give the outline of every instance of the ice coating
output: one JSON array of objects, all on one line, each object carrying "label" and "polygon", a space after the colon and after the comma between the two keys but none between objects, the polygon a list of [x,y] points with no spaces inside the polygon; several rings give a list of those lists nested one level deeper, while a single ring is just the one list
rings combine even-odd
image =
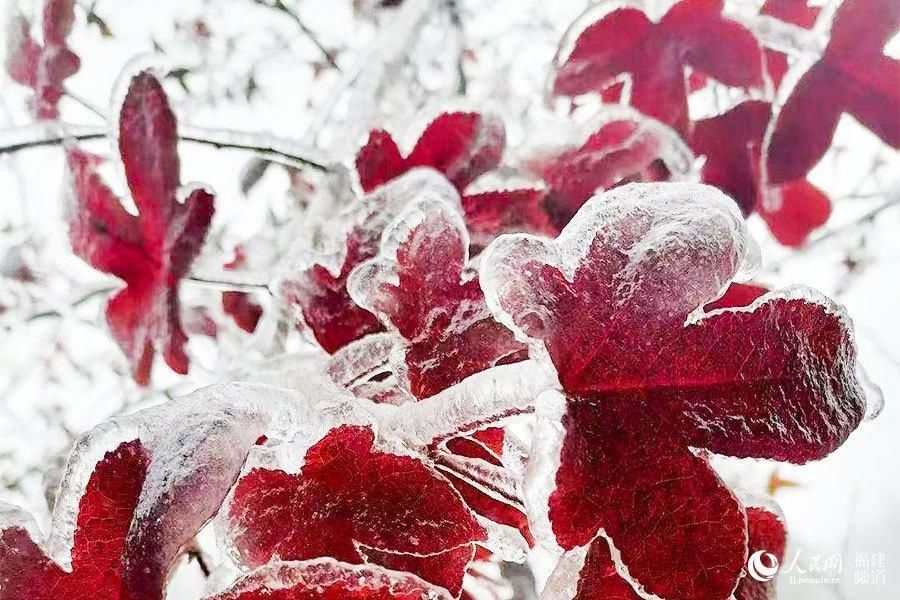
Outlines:
[{"label": "ice coating", "polygon": [[[607,274],[615,278],[616,302],[623,304],[631,297],[641,296],[640,311],[661,312],[676,320],[696,308],[706,299],[717,296],[742,266],[746,257],[755,255],[755,243],[746,230],[741,215],[732,201],[712,187],[686,183],[630,184],[595,196],[581,210],[554,242],[525,234],[501,236],[485,250],[480,269],[481,284],[492,313],[523,339],[540,338],[534,332],[526,335],[519,317],[540,320],[540,314],[535,314],[531,305],[540,303],[539,290],[519,290],[522,269],[531,263],[551,265],[570,281],[594,247],[609,247],[621,252],[625,261],[619,272]],[[513,314],[503,301],[511,298],[529,314]],[[669,278],[669,273],[677,273],[679,278]]]},{"label": "ice coating", "polygon": [[416,169],[401,176],[349,206],[332,220],[327,230],[329,234],[322,247],[310,248],[305,240],[301,240],[291,251],[279,270],[280,274],[275,287],[282,302],[289,306],[297,321],[309,327],[319,344],[330,353],[367,334],[379,332],[381,327],[374,315],[354,303],[346,290],[346,281],[353,269],[361,263],[377,254],[383,229],[414,199],[430,198],[459,207],[459,197],[456,191],[444,177],[429,169]]},{"label": "ice coating", "polygon": [[81,505],[96,467],[106,454],[128,441],[138,440],[149,462],[137,488],[140,493],[133,506],[134,518],[127,517],[131,527],[123,541],[122,598],[160,598],[168,567],[179,551],[216,512],[239,473],[249,450],[262,435],[285,439],[317,439],[337,423],[351,420],[341,399],[323,397],[311,390],[307,394],[263,385],[245,384],[221,384],[203,389],[189,396],[106,423],[82,437],[73,450],[59,491],[47,544],[48,557],[66,569],[71,569],[72,553],[81,530],[78,523]]},{"label": "ice coating", "polygon": [[374,565],[352,565],[329,558],[320,558],[306,561],[275,561],[260,568],[243,577],[229,590],[210,598],[210,600],[436,600],[449,600],[451,597],[446,590],[429,584],[414,575],[393,571]]},{"label": "ice coating", "polygon": [[559,559],[545,586],[540,595],[540,600],[574,600],[577,594],[581,573],[584,568],[589,546],[582,546],[564,553]]},{"label": "ice coating", "polygon": [[[842,444],[861,421],[866,406],[855,374],[856,358],[851,325],[842,308],[811,290],[796,288],[764,294],[747,305],[704,312],[697,308],[719,297],[753,248],[735,204],[711,187],[694,184],[632,184],[591,199],[554,242],[526,235],[500,237],[486,250],[481,264],[482,284],[494,313],[546,354],[557,369],[566,398],[555,488],[537,479],[538,494],[525,494],[531,504],[549,490],[549,518],[556,541],[566,549],[587,544],[601,530],[634,586],[663,598],[726,598],[736,586],[745,557],[743,509],[694,447],[740,457],[772,458],[800,463],[822,458]],[[544,473],[552,472],[556,445],[550,442]],[[529,511],[540,532],[540,509],[529,505]],[[551,440],[559,438],[551,426]]]},{"label": "ice coating", "polygon": [[555,390],[547,390],[538,397],[536,403],[534,432],[531,451],[527,462],[523,484],[524,498],[531,529],[538,542],[548,549],[556,553],[563,552],[554,535],[549,514],[550,498],[556,487],[556,474],[560,466],[560,456],[565,436],[562,419],[566,409],[566,397]]},{"label": "ice coating", "polygon": [[468,235],[460,213],[452,206],[426,198],[411,202],[383,234],[379,256],[360,265],[352,274],[348,283],[348,291],[356,303],[376,314],[388,326],[396,330],[404,340],[404,365],[397,374],[416,398],[429,397],[459,382],[468,376],[498,364],[513,362],[525,358],[525,348],[514,340],[512,333],[493,319],[485,304],[475,271],[468,264]]},{"label": "ice coating", "polygon": [[[241,478],[226,509],[227,525],[226,531],[243,564],[253,567],[264,564],[274,556],[296,560],[327,556],[354,563],[363,561],[360,545],[391,555],[414,555],[423,559],[485,539],[485,532],[450,484],[422,461],[412,456],[385,452],[375,448],[375,435],[370,427],[341,426],[332,430],[307,451],[300,473],[294,474],[275,469],[253,468]],[[448,575],[439,561],[424,560],[418,563],[420,577],[436,583],[445,583]],[[463,562],[459,575],[466,569]]]},{"label": "ice coating", "polygon": [[565,225],[596,190],[605,190],[627,182],[672,180],[687,181],[696,179],[696,158],[679,134],[664,124],[642,114],[631,107],[620,105],[604,105],[587,120],[574,114],[563,120],[553,115],[537,128],[526,148],[521,151],[523,166],[530,172],[542,178],[547,187],[544,203],[553,223],[559,228]]}]

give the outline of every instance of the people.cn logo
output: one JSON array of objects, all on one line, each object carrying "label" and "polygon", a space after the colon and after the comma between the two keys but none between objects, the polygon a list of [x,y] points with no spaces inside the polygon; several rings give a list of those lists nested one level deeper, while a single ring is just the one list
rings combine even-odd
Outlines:
[{"label": "people.cn logo", "polygon": [[774,555],[768,552],[762,551],[757,551],[751,555],[748,561],[748,571],[750,576],[754,579],[761,582],[767,582],[772,580],[775,576],[779,568],[778,558]]}]

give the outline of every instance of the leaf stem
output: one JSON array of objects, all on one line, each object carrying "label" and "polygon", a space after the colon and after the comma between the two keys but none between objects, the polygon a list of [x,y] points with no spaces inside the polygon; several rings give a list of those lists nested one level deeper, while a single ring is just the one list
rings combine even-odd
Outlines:
[{"label": "leaf stem", "polygon": [[264,6],[280,11],[294,21],[309,40],[316,46],[330,66],[340,73],[341,69],[332,53],[324,45],[319,39],[317,35],[312,31],[300,17],[298,13],[284,4],[283,0],[275,0],[270,4],[262,0],[254,0],[255,3]]}]

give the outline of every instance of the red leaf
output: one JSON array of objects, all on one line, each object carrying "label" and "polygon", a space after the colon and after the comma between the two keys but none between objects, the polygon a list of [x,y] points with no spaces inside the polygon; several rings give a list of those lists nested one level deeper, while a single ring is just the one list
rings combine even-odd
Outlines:
[{"label": "red leaf", "polygon": [[757,299],[770,291],[768,288],[759,285],[749,284],[732,283],[721,297],[710,303],[704,305],[704,311],[708,313],[714,310],[728,308],[735,308],[749,306]]},{"label": "red leaf", "polygon": [[122,585],[125,545],[149,463],[149,457],[138,440],[119,445],[117,449],[106,454],[97,464],[80,501],[73,547],[71,551],[71,572],[65,570],[44,551],[32,538],[26,527],[8,526],[0,532],[0,600],[77,600],[94,597],[112,600],[128,597],[122,594]]},{"label": "red leaf", "polygon": [[690,313],[713,299],[738,270],[748,248],[748,234],[732,202],[711,188],[689,184],[634,184],[597,197],[584,208],[554,242],[523,236],[503,236],[488,248],[482,260],[482,286],[495,313],[546,348],[569,399],[564,420],[565,436],[549,512],[555,535],[565,549],[588,543],[601,528],[608,534],[634,578],[650,592],[666,598],[728,598],[743,565],[743,511],[703,459],[689,448],[703,448],[720,454],[803,462],[823,457],[840,445],[862,420],[866,405],[855,375],[855,353],[848,321],[837,305],[804,289],[769,295],[751,310],[725,310],[701,317]]},{"label": "red leaf", "polygon": [[642,11],[632,8],[621,8],[613,11],[581,32],[569,57],[556,73],[554,93],[571,96],[600,91],[623,73],[630,74],[632,83],[631,104],[640,111],[684,133],[688,131],[689,119],[687,105],[688,92],[686,67],[733,87],[756,88],[763,86],[761,49],[752,34],[741,25],[722,16],[722,0],[683,0],[676,4],[655,24]]},{"label": "red leaf", "polygon": [[[374,436],[370,428],[345,426],[332,431],[308,451],[301,473],[294,475],[280,471],[255,468],[239,481],[228,512],[234,543],[243,561],[250,566],[262,565],[275,556],[291,561],[328,555],[344,562],[361,563],[365,558],[359,546],[393,554],[438,555],[485,538],[485,532],[450,484],[416,458],[379,452],[373,448]],[[448,574],[442,567],[442,561],[420,561],[424,572],[416,573],[429,581],[447,581]]]},{"label": "red leaf", "polygon": [[[786,531],[781,515],[777,514],[772,508],[760,506],[751,506],[746,508],[748,524],[748,554],[752,563],[755,555],[759,555],[757,560],[766,567],[771,567],[783,563],[786,545]],[[776,599],[775,588],[776,581],[774,577],[764,582],[747,574],[742,579],[735,593],[735,600],[772,600]],[[772,561],[773,555],[777,563]]]},{"label": "red leaf", "polygon": [[372,192],[337,216],[334,226],[346,232],[341,251],[333,254],[313,253],[300,257],[295,273],[282,280],[279,287],[286,303],[297,311],[298,320],[308,326],[318,343],[329,353],[333,353],[350,343],[372,333],[382,331],[383,327],[375,315],[355,303],[347,291],[347,281],[351,272],[363,262],[377,255],[382,232],[412,199],[422,194],[443,199],[451,203],[458,203],[458,194],[445,178],[429,170],[415,170],[402,176]]},{"label": "red leaf", "polygon": [[695,152],[706,157],[702,173],[703,181],[719,188],[737,201],[746,216],[757,209],[779,242],[791,246],[801,246],[811,232],[825,223],[831,213],[831,203],[826,195],[803,178],[767,189],[765,195],[761,193],[760,149],[771,116],[769,103],[759,101],[746,101],[720,115],[697,122],[690,137],[690,145]]},{"label": "red leaf", "polygon": [[401,374],[412,394],[418,398],[429,397],[461,381],[467,377],[496,365],[522,360],[528,355],[525,347],[516,341],[508,329],[494,320],[484,301],[477,274],[468,264],[468,239],[460,214],[443,202],[428,199],[412,203],[384,234],[381,256],[360,266],[351,279],[350,290],[359,304],[367,307],[398,331],[405,341],[405,373]]},{"label": "red leaf", "polygon": [[176,150],[177,137],[175,120],[161,86],[153,76],[145,71],[132,80],[121,112],[119,144],[128,184],[140,214],[136,217],[127,213],[95,170],[100,159],[77,149],[69,150],[69,166],[74,178],[75,205],[69,216],[70,238],[74,251],[94,267],[124,280],[127,286],[108,302],[106,314],[113,336],[131,362],[135,379],[142,385],[148,384],[155,350],[161,350],[168,365],[178,373],[187,373],[189,360],[183,349],[187,338],[181,326],[178,286],[201,248],[213,214],[213,196],[202,188],[193,189],[183,203],[178,201],[179,162]]},{"label": "red leaf", "polygon": [[444,590],[435,587],[410,574],[391,571],[372,565],[359,566],[342,563],[329,559],[320,559],[300,562],[275,562],[260,568],[245,576],[228,591],[214,596],[209,600],[445,600],[450,597]]},{"label": "red leaf", "polygon": [[[665,143],[656,128],[638,119],[621,118],[609,121],[600,126],[581,146],[556,153],[536,156],[528,161],[527,168],[543,179],[549,188],[545,202],[555,227],[562,228],[596,190],[609,189],[625,182],[643,179],[659,156]],[[550,234],[548,230],[536,233]]]},{"label": "red leaf", "polygon": [[227,291],[222,293],[222,303],[223,311],[232,317],[237,325],[243,330],[248,333],[254,332],[263,313],[263,309],[259,304],[255,302],[250,294],[245,292]]},{"label": "red leaf", "polygon": [[491,191],[462,196],[462,204],[466,224],[472,237],[472,246],[481,249],[497,236],[503,233],[521,232],[534,233],[540,235],[556,235],[559,230],[552,222],[545,204],[546,192],[542,189],[520,189]]},{"label": "red leaf", "polygon": [[468,544],[436,554],[423,556],[412,554],[393,553],[360,546],[359,550],[366,562],[376,564],[395,571],[411,573],[426,579],[431,583],[447,590],[454,597],[459,597],[461,592],[466,571],[475,556],[475,548],[473,544]]},{"label": "red leaf", "polygon": [[430,167],[442,173],[461,192],[479,176],[497,167],[500,163],[505,145],[505,132],[501,121],[491,116],[476,113],[455,112],[441,114],[427,125],[408,157],[404,158],[390,134],[381,130],[372,131],[366,144],[357,155],[356,166],[363,190],[367,192],[415,167]]},{"label": "red leaf", "polygon": [[21,17],[15,17],[10,29],[10,50],[6,60],[6,67],[11,78],[21,84],[34,89],[35,94],[31,104],[37,119],[55,119],[58,115],[57,105],[64,93],[63,82],[79,70],[80,58],[67,47],[66,40],[74,19],[74,0],[45,0],[42,19],[43,47],[30,36],[28,21]]},{"label": "red leaf", "polygon": [[830,40],[821,58],[799,80],[779,112],[766,153],[768,173],[772,182],[778,184],[802,178],[815,166],[829,148],[840,117],[844,112],[852,115],[890,146],[900,149],[900,87],[896,83],[900,78],[900,62],[883,55],[884,46],[900,27],[900,5],[894,0],[847,0],[841,4],[834,18]]}]

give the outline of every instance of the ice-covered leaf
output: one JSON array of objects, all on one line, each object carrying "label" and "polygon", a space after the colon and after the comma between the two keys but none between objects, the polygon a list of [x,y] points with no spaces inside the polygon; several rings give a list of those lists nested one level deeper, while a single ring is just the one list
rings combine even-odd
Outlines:
[{"label": "ice-covered leaf", "polygon": [[797,82],[777,114],[773,130],[765,153],[769,178],[777,184],[802,178],[816,165],[828,149],[840,118],[843,113],[850,114],[890,146],[900,149],[900,85],[900,61],[885,56],[884,47],[900,28],[900,4],[893,0],[847,0],[839,6],[833,21],[830,40],[820,60],[813,64]]},{"label": "ice-covered leaf", "polygon": [[424,198],[410,204],[385,232],[379,256],[359,267],[350,279],[349,287],[351,295],[359,305],[369,309],[400,334],[405,341],[405,366],[401,375],[413,395],[419,398],[429,397],[476,373],[496,365],[521,360],[528,356],[525,346],[515,341],[512,332],[495,320],[486,306],[476,271],[468,266],[468,234],[458,210],[444,202]]},{"label": "ice-covered leaf", "polygon": [[77,600],[90,597],[109,599],[128,598],[123,592],[123,576],[126,542],[144,482],[150,457],[138,439],[122,444],[105,454],[95,466],[79,503],[70,568],[65,568],[45,552],[43,541],[32,538],[35,528],[29,517],[23,517],[0,505],[0,600]]},{"label": "ice-covered leaf", "polygon": [[803,177],[794,181],[785,182],[781,185],[764,188],[761,180],[760,155],[765,133],[771,118],[771,106],[763,101],[744,101],[723,114],[696,122],[689,139],[692,149],[699,155],[706,156],[702,172],[703,181],[719,188],[738,202],[745,216],[756,210],[766,222],[774,236],[785,245],[800,246],[812,231],[826,222],[831,212],[831,203],[826,195]]},{"label": "ice-covered leaf", "polygon": [[497,236],[504,233],[525,232],[543,235],[556,235],[559,230],[553,223],[548,211],[546,190],[535,188],[496,189],[494,190],[464,195],[461,200],[466,224],[470,233],[472,246],[477,249],[482,249]]},{"label": "ice-covered leaf", "polygon": [[770,289],[760,285],[752,284],[732,283],[722,296],[704,306],[704,312],[710,312],[717,309],[728,308],[747,307],[764,294],[770,291]]},{"label": "ice-covered leaf", "polygon": [[181,326],[178,285],[202,247],[214,210],[212,193],[195,187],[179,202],[179,165],[175,119],[160,83],[147,71],[132,79],[120,116],[119,146],[129,188],[139,213],[136,217],[128,213],[97,173],[99,158],[78,149],[69,149],[68,160],[73,180],[74,202],[69,215],[70,239],[75,252],[94,267],[124,280],[127,285],[108,302],[106,316],[113,336],[131,363],[135,379],[142,384],[148,384],[155,352],[161,350],[167,364],[178,373],[187,373],[189,361],[184,349],[187,338]]},{"label": "ice-covered leaf", "polygon": [[771,500],[747,505],[746,510],[748,525],[748,569],[754,569],[757,573],[748,573],[742,578],[734,595],[736,600],[776,600],[776,580],[774,567],[784,562],[787,538],[783,516]]},{"label": "ice-covered leaf", "polygon": [[239,480],[227,513],[229,536],[242,561],[249,566],[263,565],[276,556],[290,561],[328,556],[351,564],[388,557],[391,563],[417,569],[415,573],[430,582],[447,582],[446,561],[423,560],[485,539],[485,532],[451,485],[417,458],[380,451],[374,445],[375,438],[371,428],[344,426],[333,430],[309,449],[299,473],[293,474],[278,470],[253,468]]},{"label": "ice-covered leaf", "polygon": [[[551,577],[544,593],[548,598],[574,600],[642,600],[626,577],[617,570],[617,564],[611,553],[609,544],[603,536],[599,536],[586,548],[576,548],[563,557]],[[783,557],[786,538],[782,518],[776,509],[761,505],[746,506],[748,530],[748,555],[754,568],[772,569],[772,556],[780,563]],[[764,581],[769,573],[756,572],[755,577],[745,574],[734,593],[735,600],[774,600],[775,578]]]},{"label": "ice-covered leaf", "polygon": [[317,341],[327,352],[332,353],[351,342],[384,329],[374,314],[354,303],[347,290],[347,279],[355,267],[377,255],[383,230],[411,200],[418,198],[432,198],[459,207],[459,195],[445,178],[430,170],[414,170],[372,192],[337,216],[333,225],[338,232],[337,248],[314,252],[304,249],[285,266],[278,287],[285,302],[294,309],[298,321],[308,326]]},{"label": "ice-covered leaf", "polygon": [[553,532],[564,549],[587,544],[602,528],[634,578],[650,592],[665,598],[727,598],[735,586],[743,564],[744,515],[739,505],[694,447],[728,455],[804,462],[825,456],[841,444],[862,420],[866,405],[855,373],[856,358],[849,321],[839,306],[810,290],[796,289],[764,295],[747,307],[700,314],[693,311],[716,298],[751,253],[752,245],[736,205],[712,187],[693,184],[632,184],[593,198],[554,241],[527,236],[502,236],[485,251],[481,268],[482,285],[494,314],[548,353],[569,400],[562,421],[560,464],[549,503]]},{"label": "ice-covered leaf", "polygon": [[[595,191],[609,189],[621,184],[636,181],[654,181],[667,178],[668,174],[663,158],[671,151],[670,145],[683,146],[676,134],[661,124],[636,114],[628,116],[622,111],[617,115],[605,120],[580,144],[537,152],[526,160],[526,167],[545,182],[548,188],[544,204],[555,227],[562,228]],[[531,231],[540,234],[550,234],[550,231]]]},{"label": "ice-covered leaf", "polygon": [[58,103],[64,93],[63,81],[79,71],[80,59],[68,46],[66,40],[74,20],[74,0],[44,0],[41,27],[43,38],[43,46],[33,39],[30,32],[30,24],[21,16],[13,16],[9,24],[8,39],[8,53],[6,57],[6,69],[13,80],[34,90],[32,109],[37,119],[55,119],[58,115]]},{"label": "ice-covered leaf", "polygon": [[570,96],[601,91],[621,75],[628,74],[631,80],[631,106],[685,134],[689,129],[687,74],[686,67],[715,79],[726,85],[746,89],[763,87],[761,48],[753,35],[741,25],[722,15],[723,0],[681,0],[655,23],[642,10],[629,6],[613,10],[579,33],[567,58],[557,70],[553,84],[553,93]]},{"label": "ice-covered leaf", "polygon": [[408,156],[403,157],[397,144],[388,132],[381,130],[372,131],[367,142],[360,150],[356,159],[356,167],[363,189],[368,192],[381,185],[416,167],[430,167],[442,173],[461,192],[480,175],[497,167],[500,163],[505,145],[505,130],[500,119],[492,115],[469,112],[450,112],[439,115],[426,126]]},{"label": "ice-covered leaf", "polygon": [[209,600],[449,600],[450,596],[445,590],[431,585],[411,574],[388,570],[375,565],[359,565],[342,563],[331,559],[324,559],[290,562],[276,561],[261,567],[240,579],[230,590],[214,596]]}]

